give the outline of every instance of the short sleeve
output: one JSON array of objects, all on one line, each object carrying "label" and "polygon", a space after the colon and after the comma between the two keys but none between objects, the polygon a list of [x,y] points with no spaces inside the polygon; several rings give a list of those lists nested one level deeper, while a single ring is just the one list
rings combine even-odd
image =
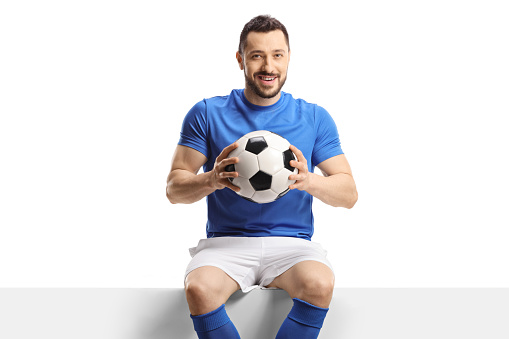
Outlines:
[{"label": "short sleeve", "polygon": [[316,137],[312,155],[312,166],[315,166],[332,157],[343,153],[341,146],[337,127],[333,119],[325,109],[319,106],[315,106],[315,132]]},{"label": "short sleeve", "polygon": [[206,104],[204,99],[192,107],[185,117],[181,128],[180,139],[177,144],[190,147],[200,152],[209,158],[209,151],[207,133]]}]

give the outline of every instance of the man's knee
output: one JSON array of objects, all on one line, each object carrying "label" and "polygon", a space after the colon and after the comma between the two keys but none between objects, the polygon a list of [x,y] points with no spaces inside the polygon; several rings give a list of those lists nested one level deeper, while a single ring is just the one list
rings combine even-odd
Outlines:
[{"label": "man's knee", "polygon": [[332,297],[332,295],[334,288],[334,280],[328,277],[321,277],[317,276],[319,277],[314,277],[303,280],[303,285],[302,287],[304,294],[317,297],[324,298]]},{"label": "man's knee", "polygon": [[221,291],[216,287],[218,285],[213,282],[209,282],[199,279],[187,279],[185,285],[185,293],[189,308],[192,315],[204,314],[214,310],[224,302],[218,297]]},{"label": "man's knee", "polygon": [[225,302],[229,297],[236,290],[238,285],[230,278],[225,278],[225,273],[216,268],[206,267],[208,268],[198,269],[192,272],[187,276],[185,284],[185,290],[186,298],[190,308],[190,310],[193,315],[206,313],[215,309]]},{"label": "man's knee", "polygon": [[309,275],[303,278],[301,281],[299,290],[301,290],[297,297],[302,300],[306,301],[317,306],[326,308],[329,305],[333,295],[334,287],[334,275]]},{"label": "man's knee", "polygon": [[219,280],[213,276],[209,276],[201,274],[190,274],[187,278],[185,284],[185,290],[186,298],[191,302],[205,302],[225,293],[224,288]]},{"label": "man's knee", "polygon": [[213,290],[213,286],[204,281],[198,280],[196,279],[192,280],[190,279],[186,281],[185,288],[185,292],[187,300],[197,300],[204,299],[214,293]]}]

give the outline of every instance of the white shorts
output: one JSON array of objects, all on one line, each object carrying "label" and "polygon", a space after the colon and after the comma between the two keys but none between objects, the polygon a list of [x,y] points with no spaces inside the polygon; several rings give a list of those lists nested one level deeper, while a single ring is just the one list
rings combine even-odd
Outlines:
[{"label": "white shorts", "polygon": [[238,283],[243,292],[248,292],[254,288],[267,286],[277,277],[301,261],[311,260],[323,263],[333,270],[330,263],[326,258],[327,253],[320,244],[303,239],[290,237],[218,237],[200,240],[197,247],[189,248],[192,259],[188,265],[185,274],[185,278],[193,270],[203,266],[213,266],[221,269]]}]

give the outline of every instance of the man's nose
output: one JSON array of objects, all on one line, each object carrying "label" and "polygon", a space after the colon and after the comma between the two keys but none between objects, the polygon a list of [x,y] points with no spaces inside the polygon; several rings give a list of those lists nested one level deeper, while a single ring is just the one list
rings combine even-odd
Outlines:
[{"label": "man's nose", "polygon": [[274,65],[272,59],[269,57],[268,57],[264,59],[263,67],[263,71],[267,72],[265,73],[270,73],[270,74],[274,73]]}]

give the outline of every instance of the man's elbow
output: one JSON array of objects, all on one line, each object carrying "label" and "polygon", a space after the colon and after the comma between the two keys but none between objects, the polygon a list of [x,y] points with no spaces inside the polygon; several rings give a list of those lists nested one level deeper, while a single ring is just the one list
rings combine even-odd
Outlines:
[{"label": "man's elbow", "polygon": [[168,181],[166,188],[166,196],[170,203],[172,204],[176,204],[179,202],[177,201],[176,201],[174,196],[171,193],[171,189],[170,184]]},{"label": "man's elbow", "polygon": [[350,209],[354,207],[358,199],[358,194],[356,190],[351,194],[351,195],[347,202],[347,203],[344,207],[348,209]]},{"label": "man's elbow", "polygon": [[355,199],[352,199],[351,203],[347,206],[347,209],[350,209],[354,207],[357,201],[357,197],[353,198]]}]

